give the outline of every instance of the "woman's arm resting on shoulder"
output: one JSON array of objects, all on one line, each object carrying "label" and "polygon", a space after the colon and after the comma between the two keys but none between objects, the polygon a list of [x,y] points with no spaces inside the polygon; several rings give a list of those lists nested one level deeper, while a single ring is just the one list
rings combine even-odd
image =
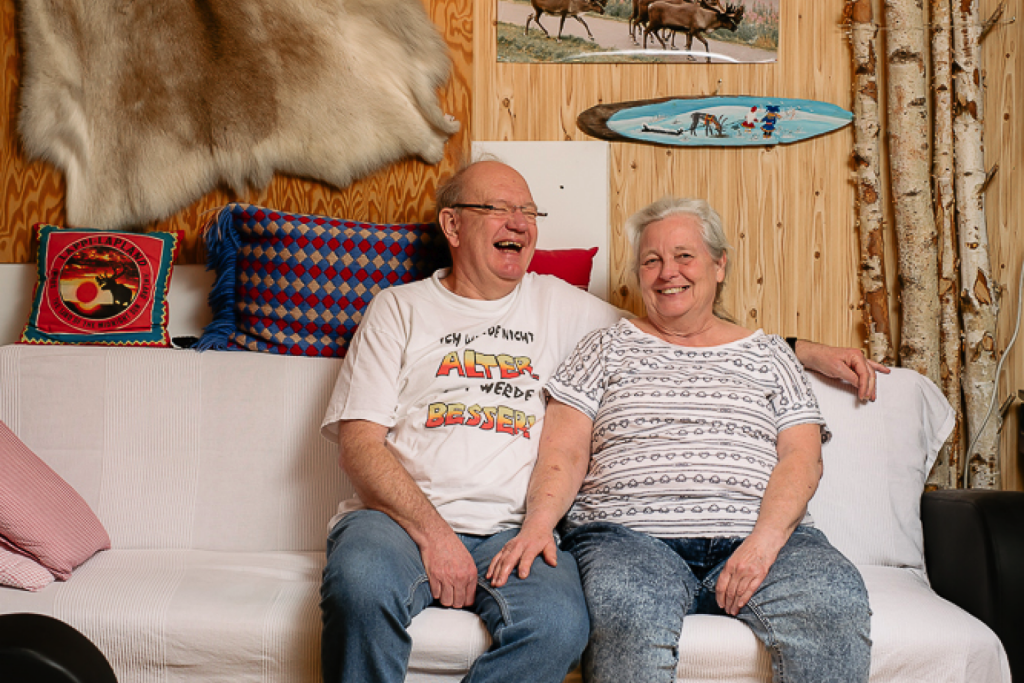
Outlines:
[{"label": "woman's arm resting on shoulder", "polygon": [[557,548],[552,531],[571,506],[589,467],[592,421],[587,415],[568,405],[553,399],[548,402],[540,439],[538,460],[532,474],[527,497],[527,511],[522,530],[491,561],[486,577],[494,587],[505,585],[510,574],[518,568],[519,577],[525,579],[529,574],[533,561],[540,554],[550,566],[557,566]]},{"label": "woman's arm resting on shoulder", "polygon": [[475,562],[450,526],[440,515],[419,487],[387,446],[386,437],[389,428],[370,421],[354,420],[339,423],[340,465],[348,476],[361,500],[368,508],[385,513],[403,528],[418,545],[434,598],[447,607],[460,608],[474,603],[477,577]]},{"label": "woman's arm resting on shoulder", "polygon": [[803,518],[809,501],[815,492],[822,473],[820,425],[814,424],[803,424],[786,429],[780,433],[777,441],[778,461],[769,479],[761,504],[759,515],[753,531],[736,550],[727,562],[717,582],[716,595],[718,605],[734,617],[759,588],[781,549]]},{"label": "woman's arm resting on shoulder", "polygon": [[881,364],[866,358],[861,350],[852,348],[834,347],[804,340],[798,340],[795,347],[795,352],[799,360],[806,368],[832,378],[840,380],[857,387],[859,398],[863,401],[876,399],[876,372],[889,373],[890,369]]}]

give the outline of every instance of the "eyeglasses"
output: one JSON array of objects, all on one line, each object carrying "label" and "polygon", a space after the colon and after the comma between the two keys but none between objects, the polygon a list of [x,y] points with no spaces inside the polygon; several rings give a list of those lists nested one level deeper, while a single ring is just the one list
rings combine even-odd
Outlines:
[{"label": "eyeglasses", "polygon": [[487,204],[460,203],[453,204],[451,208],[468,208],[480,210],[493,217],[500,217],[506,219],[511,219],[517,209],[528,222],[535,223],[538,218],[546,217],[548,214],[537,210],[536,206],[530,204],[519,206],[503,203]]}]

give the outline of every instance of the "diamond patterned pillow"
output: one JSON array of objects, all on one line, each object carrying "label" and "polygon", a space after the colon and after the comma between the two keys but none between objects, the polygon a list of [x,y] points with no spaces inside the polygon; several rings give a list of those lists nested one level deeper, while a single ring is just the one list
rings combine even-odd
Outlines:
[{"label": "diamond patterned pillow", "polygon": [[443,237],[432,224],[403,224],[381,225],[315,215],[293,214],[253,205],[236,203],[225,206],[207,228],[208,269],[218,273],[209,299],[215,319],[206,328],[196,348],[258,351],[293,355],[342,357],[368,303],[378,291],[392,285],[421,279],[447,263],[447,252]]}]

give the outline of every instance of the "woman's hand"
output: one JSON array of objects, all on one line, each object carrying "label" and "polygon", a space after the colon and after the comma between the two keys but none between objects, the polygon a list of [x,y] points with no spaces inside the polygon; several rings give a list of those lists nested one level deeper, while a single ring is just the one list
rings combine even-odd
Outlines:
[{"label": "woman's hand", "polygon": [[590,456],[590,438],[593,421],[577,409],[554,399],[549,399],[545,416],[545,425],[540,437],[538,460],[531,477],[527,498],[527,512],[523,526],[518,535],[504,546],[492,560],[485,576],[494,587],[502,587],[516,567],[521,580],[527,578],[534,561],[539,554],[553,568],[557,562],[557,545],[554,539],[553,530],[563,515],[569,510],[586,474]]},{"label": "woman's hand", "polygon": [[747,603],[763,582],[786,539],[780,543],[765,538],[755,532],[749,536],[739,545],[725,565],[716,585],[716,599],[718,606],[735,617]]},{"label": "woman's hand", "polygon": [[536,556],[541,555],[546,563],[553,567],[557,566],[557,546],[552,531],[524,526],[518,535],[509,541],[505,545],[492,560],[485,576],[495,588],[504,586],[512,572],[518,568],[518,575],[521,580],[527,578]]}]

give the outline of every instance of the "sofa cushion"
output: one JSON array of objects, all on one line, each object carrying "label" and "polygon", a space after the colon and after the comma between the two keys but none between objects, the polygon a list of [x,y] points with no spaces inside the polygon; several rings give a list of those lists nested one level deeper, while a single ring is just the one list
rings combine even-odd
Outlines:
[{"label": "sofa cushion", "polygon": [[21,338],[23,343],[158,346],[168,346],[168,319],[167,296],[174,258],[179,242],[177,233],[158,232],[139,234],[37,225],[39,243],[37,268],[38,277],[29,318]]},{"label": "sofa cushion", "polygon": [[67,579],[74,569],[97,552],[110,547],[110,540],[102,524],[80,495],[27,447],[6,424],[0,422],[0,492],[0,534],[8,542],[37,561],[59,579]]},{"label": "sofa cushion", "polygon": [[924,570],[923,536],[920,518],[920,499],[926,479],[941,447],[955,425],[955,414],[942,393],[930,380],[911,370],[895,368],[890,375],[878,374],[877,401],[862,404],[850,386],[811,373],[812,386],[833,439],[823,447],[824,472],[817,491],[809,506],[812,517],[833,544],[857,565],[874,565]]},{"label": "sofa cushion", "polygon": [[33,594],[15,591],[0,592],[0,612],[36,611],[54,616],[81,631],[104,653],[121,683],[142,683],[146,681],[177,681],[255,683],[274,681],[313,683],[319,680],[320,614],[319,591],[323,561],[323,552],[238,553],[184,550],[113,550],[99,555],[75,572],[72,580]]},{"label": "sofa cushion", "polygon": [[889,681],[901,683],[931,683],[961,681],[965,683],[1011,681],[1008,660],[997,636],[982,622],[958,607],[938,597],[930,587],[923,573],[913,570],[890,567],[862,566],[860,570],[868,590],[872,613],[871,632],[872,646],[871,681]]},{"label": "sofa cushion", "polygon": [[447,261],[443,239],[431,224],[382,225],[317,215],[294,214],[265,207],[233,203],[223,208],[205,231],[209,269],[218,273],[210,299],[214,317],[196,348],[247,350],[294,355],[342,357],[371,297],[385,287],[424,278]]}]

